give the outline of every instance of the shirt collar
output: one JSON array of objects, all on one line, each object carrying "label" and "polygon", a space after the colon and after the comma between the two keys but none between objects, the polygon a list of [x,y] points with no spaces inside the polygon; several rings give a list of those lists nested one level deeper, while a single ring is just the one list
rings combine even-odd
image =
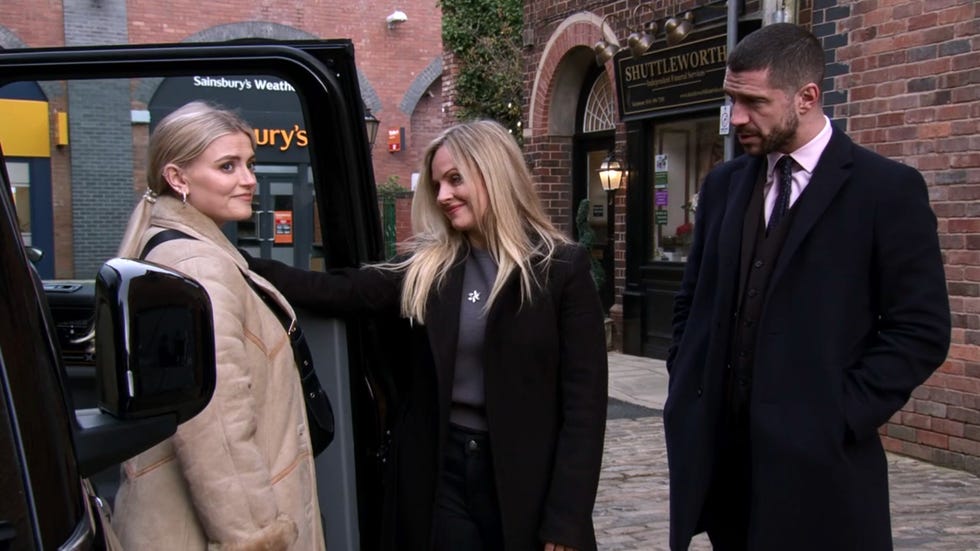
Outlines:
[{"label": "shirt collar", "polygon": [[[812,174],[824,150],[829,143],[832,133],[832,127],[828,117],[824,115],[824,126],[818,134],[806,144],[794,151],[790,154],[797,165],[807,172],[808,174]],[[785,154],[778,152],[772,152],[767,154],[768,164],[768,170],[767,175],[771,179],[776,162]]]}]

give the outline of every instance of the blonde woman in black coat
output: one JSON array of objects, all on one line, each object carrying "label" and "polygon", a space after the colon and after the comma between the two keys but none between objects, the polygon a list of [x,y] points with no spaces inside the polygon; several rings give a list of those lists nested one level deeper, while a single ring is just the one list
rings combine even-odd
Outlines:
[{"label": "blonde woman in black coat", "polygon": [[589,253],[556,230],[543,212],[521,153],[512,136],[498,123],[484,120],[460,124],[443,132],[427,149],[412,207],[413,239],[410,252],[399,263],[322,273],[297,270],[272,261],[252,260],[253,267],[276,284],[292,303],[332,315],[397,314],[411,321],[411,388],[397,417],[387,478],[383,538],[388,548],[456,550],[590,550],[596,547],[592,516],[601,463],[607,400],[607,362],[600,301],[590,275]]}]

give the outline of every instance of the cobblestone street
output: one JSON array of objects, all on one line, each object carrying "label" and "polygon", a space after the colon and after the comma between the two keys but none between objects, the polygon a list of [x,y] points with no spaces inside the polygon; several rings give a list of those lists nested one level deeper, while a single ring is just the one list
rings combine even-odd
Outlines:
[{"label": "cobblestone street", "polygon": [[[611,409],[607,430],[603,467],[594,515],[600,550],[653,550],[668,549],[668,479],[662,420],[655,410],[620,403]],[[980,478],[968,473],[944,468],[901,456],[888,455],[895,548],[907,550],[980,550]],[[695,539],[690,549],[699,550],[712,549],[704,534]]]}]

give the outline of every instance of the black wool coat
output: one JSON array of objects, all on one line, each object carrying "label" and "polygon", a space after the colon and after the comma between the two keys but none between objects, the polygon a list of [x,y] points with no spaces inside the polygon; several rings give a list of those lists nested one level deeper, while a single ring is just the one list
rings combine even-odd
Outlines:
[{"label": "black wool coat", "polygon": [[[487,314],[484,350],[484,366],[486,410],[506,550],[539,551],[547,540],[585,551],[596,549],[592,513],[600,472],[606,415],[608,370],[601,304],[591,278],[588,252],[580,246],[562,245],[546,273],[540,273],[543,286],[522,306],[518,278],[513,274]],[[412,372],[410,390],[401,407],[393,433],[386,485],[384,540],[386,548],[420,550],[431,548],[433,508],[443,446],[447,433],[465,263],[461,257],[451,269],[445,282],[430,298],[424,323],[411,325],[406,356]],[[370,268],[319,273],[296,270],[277,263],[257,261],[253,268],[275,284],[293,304],[333,315],[397,314],[401,275]]]},{"label": "black wool coat", "polygon": [[[750,402],[751,491],[749,549],[875,550],[892,548],[885,455],[877,431],[944,360],[950,339],[950,312],[935,220],[922,176],[913,169],[861,148],[836,129],[795,209],[795,217],[773,271],[759,321]],[[673,344],[668,356],[669,392],[664,414],[670,472],[671,548],[688,549],[711,481],[723,411],[723,385],[733,330],[743,218],[765,158],[742,156],[711,171],[700,190],[693,246],[675,305]]]}]

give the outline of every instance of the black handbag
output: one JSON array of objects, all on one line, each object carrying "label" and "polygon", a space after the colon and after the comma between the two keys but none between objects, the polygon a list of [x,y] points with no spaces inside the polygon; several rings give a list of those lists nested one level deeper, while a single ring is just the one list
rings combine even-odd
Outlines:
[{"label": "black handbag", "polygon": [[[246,281],[278,318],[289,336],[302,387],[313,455],[317,456],[333,441],[335,429],[335,421],[331,403],[327,394],[322,388],[313,366],[312,355],[302,330],[286,313],[276,301],[250,279],[247,273],[241,272]],[[197,239],[176,229],[166,229],[152,236],[138,258],[142,261],[152,249],[163,242],[175,239]]]},{"label": "black handbag", "polygon": [[313,454],[317,456],[331,443],[334,437],[335,421],[332,407],[327,394],[322,388],[313,366],[312,355],[302,330],[297,323],[291,321],[276,301],[269,296],[246,276],[247,281],[277,316],[287,332],[293,349],[294,357],[300,377],[304,398]]}]

